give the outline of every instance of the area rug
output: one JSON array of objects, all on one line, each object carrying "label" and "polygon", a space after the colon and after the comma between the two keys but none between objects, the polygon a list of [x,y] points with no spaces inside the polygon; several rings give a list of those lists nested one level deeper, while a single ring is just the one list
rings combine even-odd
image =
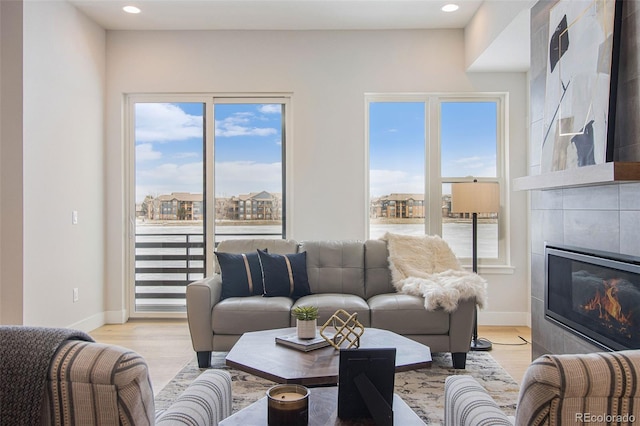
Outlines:
[{"label": "area rug", "polygon": [[[444,381],[447,376],[464,374],[473,376],[485,388],[507,415],[514,415],[519,388],[515,380],[486,352],[469,352],[465,370],[458,370],[451,368],[451,358],[449,353],[433,353],[432,368],[397,373],[395,377],[395,392],[429,425],[440,425],[444,423]],[[212,358],[212,368],[222,368],[228,370],[232,376],[233,410],[235,412],[264,397],[267,389],[275,383],[225,366],[225,352],[215,352]],[[167,408],[194,379],[206,369],[199,369],[195,359],[174,377],[170,383],[157,394],[155,401],[157,410]]]}]

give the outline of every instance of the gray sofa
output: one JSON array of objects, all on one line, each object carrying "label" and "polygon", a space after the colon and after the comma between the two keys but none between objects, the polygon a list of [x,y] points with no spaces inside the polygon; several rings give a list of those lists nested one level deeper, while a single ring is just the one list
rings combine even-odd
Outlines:
[{"label": "gray sofa", "polygon": [[222,278],[219,273],[188,285],[186,293],[188,321],[194,350],[198,353],[198,363],[201,368],[210,366],[211,351],[228,351],[245,332],[296,326],[295,319],[290,313],[292,308],[299,305],[319,306],[318,324],[322,324],[338,309],[358,313],[357,319],[365,326],[389,330],[429,346],[432,352],[451,352],[454,368],[465,369],[466,355],[469,350],[472,331],[475,299],[460,301],[457,311],[448,313],[440,309],[431,311],[425,310],[423,297],[397,293],[392,284],[386,242],[381,240],[353,241],[306,241],[254,239],[250,240],[230,240],[221,242],[216,250],[228,253],[250,253],[260,249],[276,255],[306,251],[308,280],[312,294],[293,300],[287,297],[231,297],[220,301]]}]

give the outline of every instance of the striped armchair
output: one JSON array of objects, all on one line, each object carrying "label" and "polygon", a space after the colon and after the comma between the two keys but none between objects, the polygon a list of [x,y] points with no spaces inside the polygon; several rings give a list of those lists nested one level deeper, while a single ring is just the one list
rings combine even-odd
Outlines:
[{"label": "striped armchair", "polygon": [[220,370],[209,370],[199,376],[169,408],[156,416],[153,393],[146,363],[140,355],[122,347],[78,340],[68,340],[63,342],[50,363],[42,408],[41,425],[129,425],[142,426],[155,424],[164,426],[173,425],[215,425],[231,413],[231,379],[227,372]]},{"label": "striped armchair", "polygon": [[575,424],[604,425],[608,424],[631,425],[640,420],[640,350],[564,355],[545,355],[532,362],[525,374],[520,391],[515,418],[508,418],[481,386],[470,376],[452,376],[447,378],[445,384],[445,425],[457,426],[504,425],[550,425]]}]

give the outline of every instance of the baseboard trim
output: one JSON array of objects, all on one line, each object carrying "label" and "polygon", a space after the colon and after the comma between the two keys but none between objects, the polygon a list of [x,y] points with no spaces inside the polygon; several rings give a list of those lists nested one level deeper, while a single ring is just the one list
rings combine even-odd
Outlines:
[{"label": "baseboard trim", "polygon": [[98,328],[105,324],[105,312],[99,313],[72,324],[68,326],[68,328],[80,330],[85,332],[89,332]]},{"label": "baseboard trim", "polygon": [[123,324],[127,322],[128,318],[128,310],[122,310],[120,311],[107,311],[96,314],[72,324],[66,328],[70,328],[88,332],[92,331],[106,324]]},{"label": "baseboard trim", "polygon": [[129,317],[127,309],[123,309],[118,311],[105,311],[105,324],[122,324],[126,323]]},{"label": "baseboard trim", "polygon": [[478,313],[478,325],[503,326],[530,326],[530,314],[527,312],[484,312],[480,310]]}]

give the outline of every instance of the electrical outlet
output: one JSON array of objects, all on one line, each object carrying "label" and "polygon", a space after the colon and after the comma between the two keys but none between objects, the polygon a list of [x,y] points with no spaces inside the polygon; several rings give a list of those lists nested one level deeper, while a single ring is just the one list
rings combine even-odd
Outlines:
[{"label": "electrical outlet", "polygon": [[74,303],[78,301],[79,299],[79,289],[77,288],[73,288],[73,301]]},{"label": "electrical outlet", "polygon": [[77,225],[78,223],[78,211],[74,210],[72,212],[72,223],[73,225]]}]

